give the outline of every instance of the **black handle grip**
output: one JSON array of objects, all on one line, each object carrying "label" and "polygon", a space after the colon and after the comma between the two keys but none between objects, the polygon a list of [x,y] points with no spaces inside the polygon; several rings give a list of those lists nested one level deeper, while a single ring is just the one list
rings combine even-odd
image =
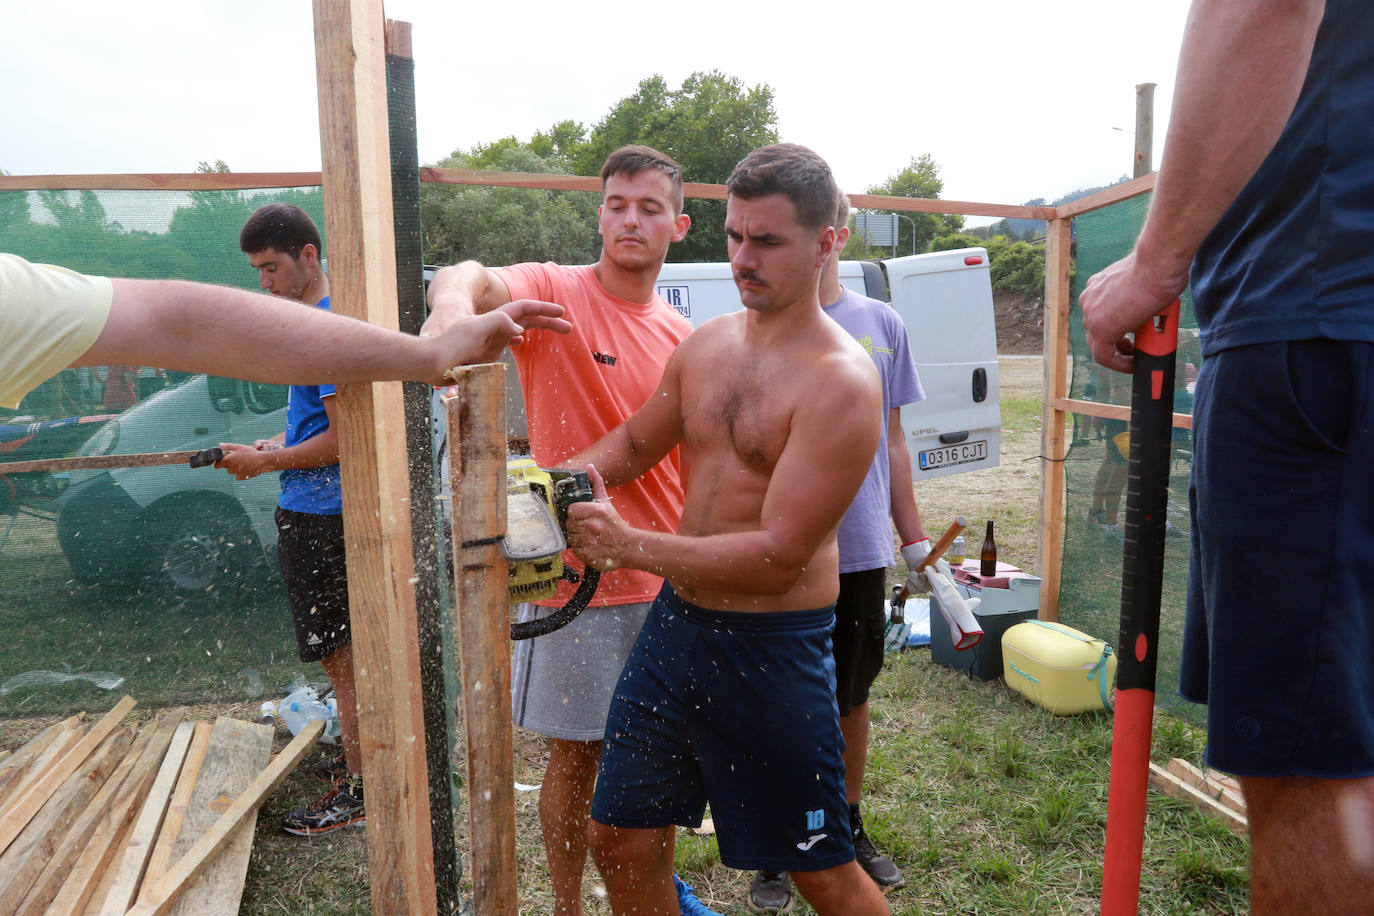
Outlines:
[{"label": "black handle grip", "polygon": [[1117,680],[1118,691],[1136,688],[1155,691],[1170,459],[1172,444],[1172,422],[1179,302],[1174,302],[1169,308],[1136,331],[1134,359],[1124,537],[1121,615]]},{"label": "black handle grip", "polygon": [[214,447],[195,452],[189,456],[188,463],[191,468],[196,468],[208,466],[212,466],[223,458],[223,450],[219,447]]}]

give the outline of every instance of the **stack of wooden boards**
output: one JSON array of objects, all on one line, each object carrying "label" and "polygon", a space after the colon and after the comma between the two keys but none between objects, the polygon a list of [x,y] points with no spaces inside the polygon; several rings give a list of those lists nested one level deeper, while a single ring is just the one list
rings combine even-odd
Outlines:
[{"label": "stack of wooden boards", "polygon": [[1149,781],[1151,786],[1164,794],[1187,803],[1224,823],[1235,833],[1244,837],[1247,832],[1246,808],[1240,786],[1234,779],[1215,770],[1201,770],[1181,758],[1172,758],[1165,769],[1151,762]]},{"label": "stack of wooden boards", "polygon": [[0,914],[97,914],[101,916],[236,913],[243,889],[258,807],[310,749],[325,723],[312,722],[271,762],[272,728],[221,717],[214,723],[184,721],[182,711],[168,711],[139,728],[119,725],[136,703],[127,696],[87,732],[81,728],[79,715],[55,724],[0,761]]}]

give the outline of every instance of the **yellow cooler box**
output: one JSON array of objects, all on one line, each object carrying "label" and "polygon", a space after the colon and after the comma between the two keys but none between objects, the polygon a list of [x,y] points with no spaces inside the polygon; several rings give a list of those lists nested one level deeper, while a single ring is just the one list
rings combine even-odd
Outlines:
[{"label": "yellow cooler box", "polygon": [[1111,646],[1074,628],[1048,621],[1031,620],[1011,626],[1002,636],[1003,675],[1007,684],[1032,702],[1057,715],[1075,714],[1090,710],[1111,709],[1117,659]]}]

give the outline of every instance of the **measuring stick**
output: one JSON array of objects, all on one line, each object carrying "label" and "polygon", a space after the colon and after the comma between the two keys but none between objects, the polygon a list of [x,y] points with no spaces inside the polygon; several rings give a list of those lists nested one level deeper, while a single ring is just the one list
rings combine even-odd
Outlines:
[{"label": "measuring stick", "polygon": [[1141,871],[1154,704],[1172,428],[1172,409],[1180,303],[1176,301],[1135,332],[1126,512],[1125,517],[1120,634],[1102,894],[1101,916],[1137,916]]},{"label": "measuring stick", "polygon": [[215,447],[202,450],[150,453],[139,453],[46,459],[12,462],[0,462],[0,475],[42,471],[59,471],[145,467],[187,464],[193,468],[212,465],[223,457],[222,449]]}]

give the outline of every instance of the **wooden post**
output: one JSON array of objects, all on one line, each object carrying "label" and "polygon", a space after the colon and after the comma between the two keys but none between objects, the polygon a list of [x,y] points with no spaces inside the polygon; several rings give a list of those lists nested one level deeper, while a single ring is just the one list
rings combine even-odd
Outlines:
[{"label": "wooden post", "polygon": [[1136,84],[1135,150],[1133,178],[1139,178],[1152,172],[1153,118],[1154,83]]},{"label": "wooden post", "polygon": [[[340,452],[354,660],[368,809],[368,842],[373,912],[425,915],[437,912],[414,589],[404,422],[400,382],[338,386]],[[333,310],[394,329],[397,321],[395,258],[384,54],[384,16],[380,0],[314,0],[314,15],[323,179]]]},{"label": "wooden post", "polygon": [[1056,621],[1061,575],[1065,502],[1065,476],[1063,462],[1067,451],[1065,438],[1066,414],[1056,403],[1066,395],[1068,381],[1071,241],[1071,219],[1055,219],[1047,224],[1045,304],[1046,312],[1043,335],[1044,404],[1042,410],[1042,455],[1041,500],[1038,567],[1042,580],[1038,617],[1044,620]]},{"label": "wooden post", "polygon": [[468,806],[475,913],[514,914],[517,910],[515,855],[513,737],[510,710],[510,655],[507,566],[498,546],[506,530],[506,466],[505,366],[498,363],[461,368],[457,376],[458,395],[445,400],[451,469],[450,488],[454,532],[455,604],[466,731]]}]

